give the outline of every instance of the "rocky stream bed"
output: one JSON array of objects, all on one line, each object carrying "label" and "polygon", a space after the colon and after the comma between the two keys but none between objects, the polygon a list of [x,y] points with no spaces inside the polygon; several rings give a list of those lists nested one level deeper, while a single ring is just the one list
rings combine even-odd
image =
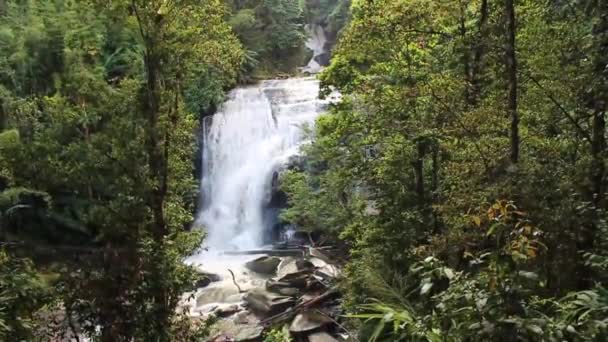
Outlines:
[{"label": "rocky stream bed", "polygon": [[216,320],[209,341],[221,342],[236,341],[263,341],[265,334],[273,328],[282,328],[288,330],[294,341],[329,342],[347,340],[347,335],[340,325],[340,295],[335,284],[340,277],[341,269],[330,248],[305,247],[297,249],[261,251],[262,255],[255,251],[232,254],[202,255],[200,263],[192,262],[201,268],[201,278],[195,291],[184,294],[181,306],[187,309],[191,318],[203,320],[211,318]]}]

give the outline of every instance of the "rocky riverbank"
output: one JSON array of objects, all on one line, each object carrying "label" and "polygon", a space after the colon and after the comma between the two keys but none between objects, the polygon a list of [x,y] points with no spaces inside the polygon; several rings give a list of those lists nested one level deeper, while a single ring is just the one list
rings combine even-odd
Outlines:
[{"label": "rocky riverbank", "polygon": [[236,341],[263,341],[266,333],[273,329],[283,329],[288,331],[295,341],[327,342],[347,340],[347,335],[340,327],[340,296],[336,286],[341,274],[341,268],[329,249],[307,247],[300,250],[299,255],[288,256],[252,255],[229,255],[203,256],[201,268],[210,273],[201,273],[201,279],[196,290],[184,295],[182,307],[186,308],[193,319],[216,319],[209,341],[221,342]]}]

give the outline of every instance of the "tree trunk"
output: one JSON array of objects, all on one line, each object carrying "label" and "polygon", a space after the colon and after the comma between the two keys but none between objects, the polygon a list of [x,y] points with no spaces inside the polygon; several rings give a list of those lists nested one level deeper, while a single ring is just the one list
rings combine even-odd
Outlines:
[{"label": "tree trunk", "polygon": [[474,48],[471,70],[470,82],[471,82],[469,95],[467,100],[470,105],[475,106],[478,102],[481,95],[482,84],[482,79],[481,74],[483,69],[484,57],[486,49],[486,42],[488,15],[488,4],[487,0],[482,0],[480,8],[479,18],[478,33],[477,38],[473,45],[473,50]]},{"label": "tree trunk", "polygon": [[439,204],[439,167],[440,169],[439,160],[439,144],[436,140],[432,147],[432,175],[431,180],[432,202],[433,229],[435,234],[439,234],[440,232],[439,216],[434,207],[437,204]]},{"label": "tree trunk", "polygon": [[608,3],[600,2],[598,11],[599,19],[594,28],[595,45],[597,48],[594,55],[594,74],[598,80],[594,90],[594,95],[592,101],[593,118],[592,125],[592,141],[591,152],[593,160],[591,174],[591,179],[593,198],[592,202],[596,209],[602,209],[604,204],[605,191],[604,187],[606,139],[606,113],[608,105],[608,71],[606,70],[608,63]]},{"label": "tree trunk", "polygon": [[145,61],[146,62],[147,84],[146,95],[147,101],[145,107],[146,118],[148,122],[147,142],[148,162],[153,183],[156,184],[150,195],[149,204],[153,214],[155,228],[153,233],[157,240],[161,240],[166,233],[166,227],[164,215],[164,204],[166,192],[166,183],[163,176],[164,166],[166,162],[163,147],[161,146],[158,123],[159,117],[159,108],[160,96],[158,86],[158,74],[160,70],[160,57],[155,54],[153,46],[147,49]]},{"label": "tree trunk", "polygon": [[470,50],[468,44],[467,38],[466,17],[466,5],[461,0],[460,5],[459,32],[462,41],[461,54],[464,77],[466,84],[464,94],[467,104],[470,104],[471,93],[472,75],[471,63]]},{"label": "tree trunk", "polygon": [[425,189],[424,182],[424,160],[426,152],[426,142],[420,139],[417,143],[417,155],[416,159],[412,164],[414,169],[415,181],[415,190],[417,194],[420,199],[422,205],[424,198],[424,193]]},{"label": "tree trunk", "polygon": [[605,109],[599,109],[594,113],[593,120],[593,140],[591,149],[593,158],[591,175],[592,191],[593,196],[592,201],[596,210],[603,209],[605,193],[604,185],[605,167],[605,155],[606,143],[605,139],[606,125],[605,117],[606,113]]},{"label": "tree trunk", "polygon": [[509,116],[511,120],[510,135],[511,148],[510,159],[512,164],[516,164],[519,160],[520,144],[519,130],[518,99],[518,88],[516,48],[516,20],[514,0],[505,0],[506,34],[506,53],[507,91],[507,108]]},{"label": "tree trunk", "polygon": [[0,100],[0,132],[4,131],[6,128],[6,117],[3,108],[3,104],[1,98]]},{"label": "tree trunk", "polygon": [[170,129],[159,124],[162,114],[161,110],[162,82],[161,77],[163,69],[162,43],[164,22],[162,16],[157,16],[152,25],[146,27],[145,20],[139,16],[139,9],[135,3],[133,9],[138,19],[142,36],[145,42],[144,63],[146,74],[146,87],[143,94],[142,108],[147,122],[145,142],[149,169],[149,180],[152,185],[146,201],[151,210],[153,219],[151,233],[154,240],[154,249],[149,257],[151,272],[151,296],[155,302],[152,310],[154,317],[154,325],[147,328],[156,335],[158,341],[168,341],[167,329],[171,315],[169,308],[169,296],[167,285],[160,281],[163,270],[163,264],[166,258],[164,240],[168,232],[165,215],[165,203],[168,186],[167,174],[168,170],[168,143],[166,135]]},{"label": "tree trunk", "polygon": [[[596,23],[593,28],[593,49],[591,56],[593,67],[589,76],[593,79],[591,92],[587,102],[588,109],[592,113],[590,147],[591,163],[588,173],[588,183],[587,200],[592,206],[589,216],[589,222],[584,224],[578,239],[578,248],[579,253],[584,251],[589,252],[597,247],[595,242],[600,218],[598,211],[605,208],[605,193],[604,179],[606,171],[605,161],[606,153],[606,114],[608,102],[608,73],[606,69],[608,62],[608,4],[602,1],[597,4],[591,17]],[[584,289],[593,285],[593,271],[585,263],[582,258],[579,262],[579,288]]]}]

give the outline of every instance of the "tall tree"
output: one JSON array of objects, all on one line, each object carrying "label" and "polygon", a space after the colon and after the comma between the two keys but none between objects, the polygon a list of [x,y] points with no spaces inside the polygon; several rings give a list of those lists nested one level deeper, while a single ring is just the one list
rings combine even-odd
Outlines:
[{"label": "tall tree", "polygon": [[518,68],[516,50],[516,39],[517,31],[515,5],[515,0],[504,0],[505,32],[505,52],[507,83],[507,106],[508,114],[511,120],[510,133],[511,144],[510,149],[510,159],[513,164],[518,163],[520,154],[520,141],[519,124],[520,120],[518,110]]}]

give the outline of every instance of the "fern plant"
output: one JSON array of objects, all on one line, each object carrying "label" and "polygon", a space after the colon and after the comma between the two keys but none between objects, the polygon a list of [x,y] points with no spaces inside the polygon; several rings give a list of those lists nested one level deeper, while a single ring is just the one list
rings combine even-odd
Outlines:
[{"label": "fern plant", "polygon": [[401,341],[424,342],[438,342],[442,341],[442,336],[440,330],[436,328],[431,328],[425,323],[426,319],[417,315],[411,306],[406,306],[398,308],[378,302],[362,305],[361,310],[365,313],[349,315],[348,317],[353,318],[362,319],[373,328],[371,335],[365,339],[371,342],[382,341]]}]

